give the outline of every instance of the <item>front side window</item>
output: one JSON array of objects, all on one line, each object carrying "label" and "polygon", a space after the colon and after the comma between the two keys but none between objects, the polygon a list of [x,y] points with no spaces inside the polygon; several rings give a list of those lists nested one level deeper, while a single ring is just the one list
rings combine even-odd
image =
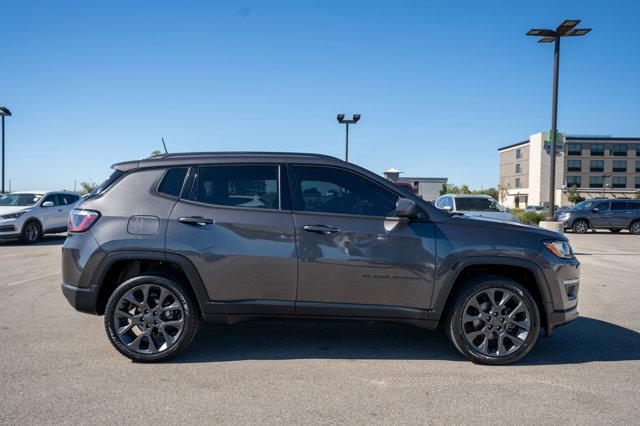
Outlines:
[{"label": "front side window", "polygon": [[614,176],[612,179],[612,187],[615,188],[626,188],[626,177],[622,176]]},{"label": "front side window", "polygon": [[589,187],[592,188],[602,188],[603,186],[603,177],[601,176],[591,176],[589,179]]},{"label": "front side window", "polygon": [[199,167],[197,178],[195,196],[195,201],[207,204],[223,206],[268,209],[280,209],[279,184],[279,167],[275,165],[217,165]]},{"label": "front side window", "polygon": [[613,163],[613,171],[616,172],[626,172],[627,168],[627,161],[625,160],[614,160]]},{"label": "front side window", "polygon": [[474,211],[497,212],[503,212],[503,208],[494,200],[490,198],[478,197],[461,197],[456,199],[456,211]]},{"label": "front side window", "polygon": [[56,194],[50,194],[44,198],[42,202],[43,204],[47,202],[52,202],[54,206],[59,205],[58,200],[58,198]]},{"label": "front side window", "polygon": [[21,207],[32,206],[36,204],[41,198],[43,194],[30,193],[26,193],[16,194],[14,193],[12,194],[5,195],[0,198],[0,206],[17,206]]},{"label": "front side window", "polygon": [[602,160],[591,160],[590,163],[590,171],[593,172],[603,172],[604,170],[604,161]]},{"label": "front side window", "polygon": [[595,205],[595,207],[601,212],[608,212],[610,208],[610,203],[608,202],[602,202]]},{"label": "front side window", "polygon": [[581,171],[581,160],[568,160],[568,171]]},{"label": "front side window", "polygon": [[591,156],[603,156],[604,154],[604,144],[591,144],[590,151]]},{"label": "front side window", "polygon": [[298,207],[304,211],[312,212],[385,217],[394,215],[398,196],[392,192],[373,182],[355,173],[337,168],[306,166],[295,166],[294,170],[297,177],[299,193],[302,205]]},{"label": "front side window", "polygon": [[614,144],[612,150],[613,155],[616,156],[627,156],[627,152],[628,148],[627,144]]},{"label": "front side window", "polygon": [[79,200],[79,196],[74,194],[60,193],[62,194],[57,194],[58,198],[59,201],[61,205],[70,205],[75,203]]}]

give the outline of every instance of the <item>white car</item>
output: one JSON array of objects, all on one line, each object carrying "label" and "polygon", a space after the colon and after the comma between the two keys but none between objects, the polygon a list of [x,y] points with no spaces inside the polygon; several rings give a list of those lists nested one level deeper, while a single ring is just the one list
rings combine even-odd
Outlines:
[{"label": "white car", "polygon": [[22,191],[3,195],[0,199],[0,241],[21,240],[26,243],[34,243],[47,233],[67,232],[69,213],[80,200],[80,195],[75,193],[62,191]]},{"label": "white car", "polygon": [[479,216],[489,219],[507,221],[520,223],[520,219],[511,214],[494,199],[487,195],[477,194],[445,194],[437,199],[435,202],[436,207],[452,212],[461,213],[473,216]]}]

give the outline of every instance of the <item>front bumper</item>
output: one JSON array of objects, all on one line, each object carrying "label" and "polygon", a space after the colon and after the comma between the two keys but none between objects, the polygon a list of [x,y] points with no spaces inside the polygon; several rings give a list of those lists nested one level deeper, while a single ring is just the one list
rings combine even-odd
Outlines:
[{"label": "front bumper", "polygon": [[546,336],[551,336],[557,327],[564,325],[571,322],[578,318],[579,313],[576,305],[574,307],[564,311],[553,311],[547,313],[547,319]]},{"label": "front bumper", "polygon": [[62,282],[61,285],[62,292],[68,301],[75,309],[79,311],[96,315],[98,314],[96,310],[99,291],[99,286],[91,286],[87,288],[81,288]]}]

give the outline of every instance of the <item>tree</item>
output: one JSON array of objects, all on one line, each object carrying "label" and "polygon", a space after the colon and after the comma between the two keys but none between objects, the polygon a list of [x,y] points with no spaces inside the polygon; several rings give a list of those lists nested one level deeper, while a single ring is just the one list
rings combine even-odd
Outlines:
[{"label": "tree", "polygon": [[503,184],[499,184],[498,189],[499,196],[498,200],[500,203],[504,203],[504,201],[507,195],[508,195],[508,191],[510,187],[510,184],[505,185]]},{"label": "tree", "polygon": [[97,186],[95,182],[89,181],[82,181],[81,183],[80,181],[81,190],[81,194],[83,195],[88,194],[92,192],[96,189]]},{"label": "tree", "polygon": [[491,187],[492,188],[488,188],[481,191],[482,194],[488,195],[495,199],[495,200],[499,200],[499,193],[498,189]]},{"label": "tree", "polygon": [[460,187],[459,192],[461,194],[470,194],[472,193],[468,186],[469,185],[464,184]]},{"label": "tree", "polygon": [[443,184],[441,189],[440,189],[439,193],[441,196],[446,194],[448,193],[448,189],[447,184]]},{"label": "tree", "polygon": [[161,151],[156,149],[157,150],[152,151],[151,153],[151,157],[158,155],[161,155],[162,153]]},{"label": "tree", "polygon": [[572,185],[567,192],[567,197],[569,202],[576,204],[580,202],[585,200],[585,198],[580,196],[575,185]]}]

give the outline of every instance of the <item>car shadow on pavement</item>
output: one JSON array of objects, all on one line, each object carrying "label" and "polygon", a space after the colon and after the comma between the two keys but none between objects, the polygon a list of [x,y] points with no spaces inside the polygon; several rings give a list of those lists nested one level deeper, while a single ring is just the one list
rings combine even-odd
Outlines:
[{"label": "car shadow on pavement", "polygon": [[2,245],[7,246],[22,246],[26,247],[31,246],[37,247],[38,246],[43,246],[62,245],[67,237],[66,233],[61,234],[44,235],[38,242],[31,244],[26,244],[20,241],[10,241],[2,243]]},{"label": "car shadow on pavement", "polygon": [[[438,360],[467,361],[452,346],[444,332],[393,324],[375,324],[266,321],[255,321],[228,326],[202,327],[188,350],[170,362],[177,363],[210,362],[248,360],[325,359],[348,359],[355,360],[378,359],[403,360]],[[585,317],[580,318],[560,329],[550,338],[541,337],[533,351],[516,365],[538,365],[584,363],[598,361],[640,360],[640,333],[607,322]]]}]

